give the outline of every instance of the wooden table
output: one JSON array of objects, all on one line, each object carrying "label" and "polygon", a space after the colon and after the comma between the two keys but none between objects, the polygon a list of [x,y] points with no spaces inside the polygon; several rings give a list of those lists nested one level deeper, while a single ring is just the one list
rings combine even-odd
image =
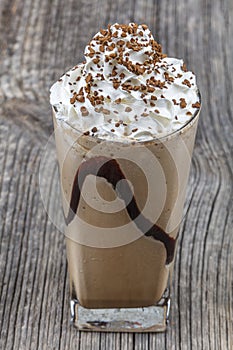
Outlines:
[{"label": "wooden table", "polygon": [[[143,350],[152,349],[233,350],[233,296],[232,292],[233,274],[232,205],[232,143],[233,78],[233,4],[232,0],[182,0],[178,1],[140,0],[88,0],[84,1],[78,0],[0,0],[1,13],[0,116],[0,166],[1,268],[0,311],[1,349],[63,349]],[[190,68],[196,72],[200,89],[202,93],[203,106],[195,148],[185,218],[182,224],[173,281],[173,294],[170,324],[166,333],[156,334],[107,334],[79,332],[70,326],[68,278],[63,236],[48,218],[41,199],[40,186],[48,210],[56,213],[54,220],[59,228],[62,220],[59,213],[57,170],[53,145],[49,145],[44,168],[40,169],[40,161],[44,154],[44,148],[52,131],[52,122],[49,101],[49,87],[68,68],[83,60],[82,53],[86,43],[98,29],[116,21],[123,24],[132,21],[148,24],[157,40],[163,44],[164,51],[171,57],[183,57]],[[41,174],[41,185],[37,176]]]}]

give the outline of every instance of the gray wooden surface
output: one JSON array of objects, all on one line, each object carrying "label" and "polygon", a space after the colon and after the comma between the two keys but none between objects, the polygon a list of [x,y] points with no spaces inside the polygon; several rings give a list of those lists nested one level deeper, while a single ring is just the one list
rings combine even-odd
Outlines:
[{"label": "gray wooden surface", "polygon": [[[233,350],[233,310],[232,193],[232,151],[233,71],[233,0],[123,0],[0,0],[0,32],[1,52],[0,75],[0,236],[0,301],[1,305],[0,312],[1,349],[66,349],[141,350],[152,349]],[[40,163],[44,147],[53,130],[48,101],[48,90],[51,84],[68,68],[83,60],[82,54],[85,44],[99,28],[117,21],[121,23],[132,21],[147,23],[169,56],[183,57],[190,68],[196,72],[202,94],[203,106],[195,150],[185,218],[182,223],[180,239],[173,280],[173,295],[170,324],[165,334],[107,334],[78,332],[69,325],[69,293],[67,279],[67,270],[63,236],[47,217],[41,198],[38,176]],[[57,170],[54,155],[53,146],[49,146],[42,172],[41,188],[48,210],[56,213],[54,220],[58,225],[61,220],[57,198],[58,187],[56,178]]]}]

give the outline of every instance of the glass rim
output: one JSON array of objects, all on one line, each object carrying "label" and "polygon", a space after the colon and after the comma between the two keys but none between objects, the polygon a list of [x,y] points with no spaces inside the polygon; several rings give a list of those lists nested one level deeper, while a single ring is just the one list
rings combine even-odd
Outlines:
[{"label": "glass rim", "polygon": [[[120,144],[125,146],[136,145],[147,145],[151,143],[167,141],[171,139],[177,135],[177,134],[181,134],[187,129],[193,125],[196,120],[199,116],[202,107],[200,90],[198,88],[197,92],[199,100],[200,106],[188,121],[178,129],[166,135],[159,137],[154,136],[152,139],[148,140],[133,140],[129,139],[123,140],[107,139],[95,136],[96,135],[84,135],[84,132],[78,129],[65,120],[61,119],[58,120],[61,121],[68,126],[80,134],[80,137],[84,137],[88,140],[98,142],[96,143],[107,142],[105,143]],[[54,106],[52,106],[55,115],[56,117],[56,112],[54,108]]]}]

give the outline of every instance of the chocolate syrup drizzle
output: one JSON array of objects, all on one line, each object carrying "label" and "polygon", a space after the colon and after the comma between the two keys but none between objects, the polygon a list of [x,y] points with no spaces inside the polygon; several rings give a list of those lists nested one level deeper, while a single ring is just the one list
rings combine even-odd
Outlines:
[{"label": "chocolate syrup drizzle", "polygon": [[[113,187],[115,191],[117,183],[121,180],[126,179],[116,159],[109,158],[102,156],[98,156],[85,161],[79,167],[75,176],[72,191],[69,211],[68,215],[65,219],[67,225],[73,220],[77,211],[82,187],[85,180],[86,176],[91,174],[100,177],[105,178]],[[164,244],[167,254],[166,264],[169,264],[173,260],[175,248],[176,240],[170,236],[158,226],[156,224],[152,224],[140,211],[127,181],[123,181],[121,185],[117,190],[118,195],[125,203],[127,212],[131,219],[142,232],[147,236],[152,237]],[[131,198],[130,202],[127,205],[127,198]]]}]

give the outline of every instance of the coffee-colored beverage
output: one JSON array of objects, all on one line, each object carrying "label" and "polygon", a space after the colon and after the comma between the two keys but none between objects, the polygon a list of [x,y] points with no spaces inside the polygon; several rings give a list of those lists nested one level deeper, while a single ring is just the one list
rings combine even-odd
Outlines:
[{"label": "coffee-colored beverage", "polygon": [[85,50],[86,62],[75,67],[63,76],[51,89],[51,100],[60,173],[64,213],[66,224],[66,246],[70,280],[72,315],[75,324],[81,329],[143,331],[160,331],[165,329],[169,305],[169,292],[179,228],[182,217],[184,201],[197,125],[200,106],[200,99],[195,80],[195,75],[187,70],[182,60],[168,58],[162,53],[161,46],[155,42],[147,26],[132,23],[128,25],[114,25],[102,30],[94,37]]}]

